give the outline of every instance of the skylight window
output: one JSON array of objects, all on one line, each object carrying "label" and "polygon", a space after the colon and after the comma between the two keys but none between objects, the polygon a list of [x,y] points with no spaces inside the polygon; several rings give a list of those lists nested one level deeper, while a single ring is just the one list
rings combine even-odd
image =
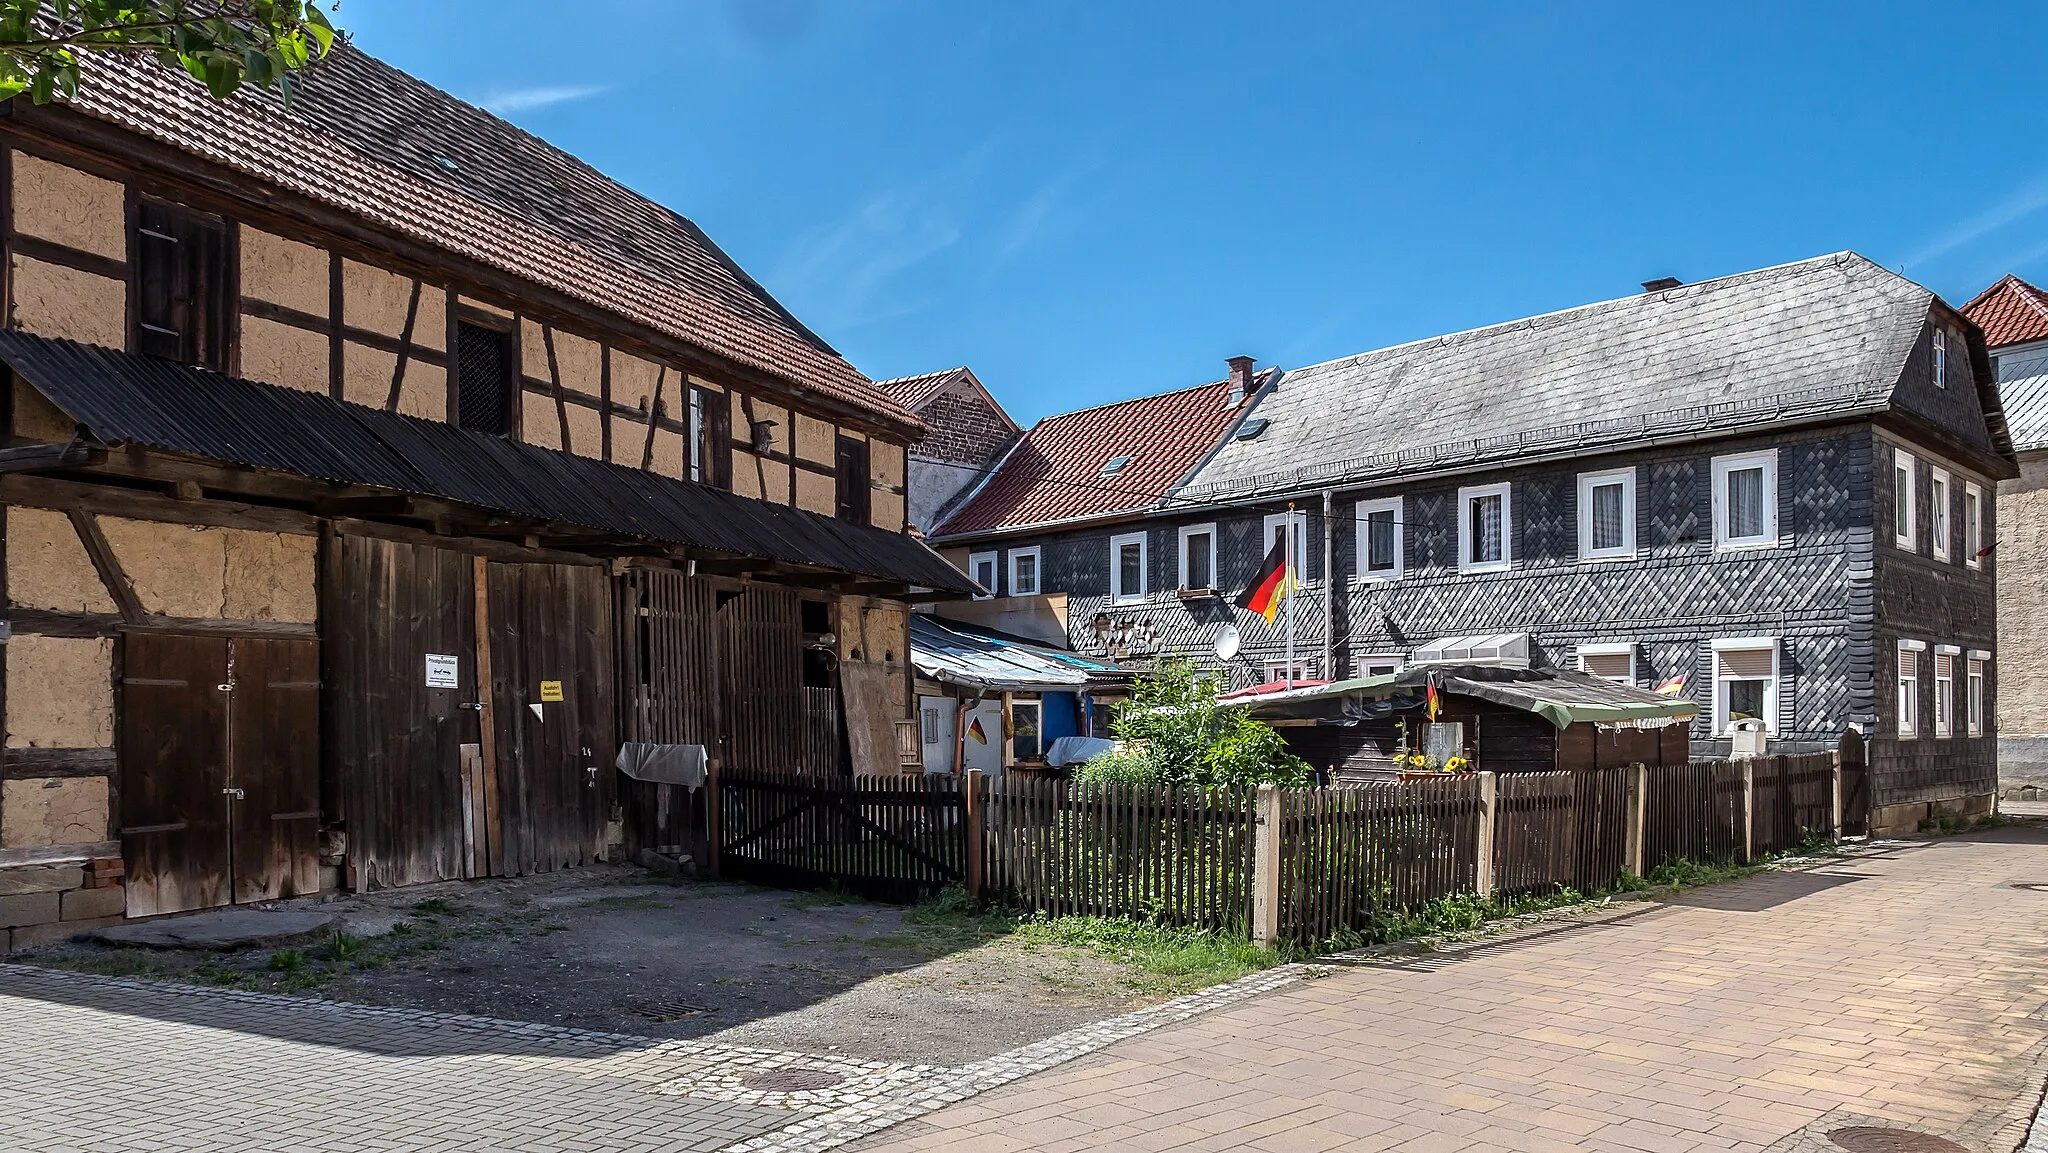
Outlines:
[{"label": "skylight window", "polygon": [[1119,474],[1128,464],[1132,458],[1128,455],[1120,455],[1113,458],[1103,465],[1099,473],[1100,477],[1110,477]]},{"label": "skylight window", "polygon": [[1252,440],[1260,435],[1268,426],[1269,422],[1268,418],[1254,418],[1244,422],[1235,433],[1235,439],[1242,441]]}]

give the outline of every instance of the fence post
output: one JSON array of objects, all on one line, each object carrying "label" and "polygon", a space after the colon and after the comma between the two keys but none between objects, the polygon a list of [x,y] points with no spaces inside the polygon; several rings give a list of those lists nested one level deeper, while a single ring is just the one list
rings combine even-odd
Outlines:
[{"label": "fence post", "polygon": [[986,880],[984,875],[985,849],[984,772],[978,769],[969,769],[965,775],[965,821],[966,885],[969,895],[979,901],[985,894]]},{"label": "fence post", "polygon": [[1278,944],[1280,937],[1281,843],[1282,834],[1281,795],[1277,785],[1260,784],[1255,797],[1255,822],[1253,894],[1253,938],[1260,946],[1270,948]]},{"label": "fence post", "polygon": [[1831,765],[1831,839],[1835,844],[1843,841],[1844,780],[1841,751],[1837,750],[1830,753]]},{"label": "fence post", "polygon": [[1629,781],[1625,823],[1626,831],[1626,853],[1627,867],[1631,874],[1637,877],[1645,876],[1646,836],[1646,810],[1649,770],[1643,762],[1632,763]]},{"label": "fence post", "polygon": [[721,834],[721,804],[720,763],[717,758],[708,760],[705,787],[707,854],[707,869],[712,876],[720,876],[721,860],[720,848]]},{"label": "fence post", "polygon": [[1743,762],[1743,809],[1744,849],[1743,860],[1746,865],[1754,860],[1754,766],[1755,758],[1745,758]]},{"label": "fence post", "polygon": [[1495,892],[1495,856],[1498,779],[1494,772],[1482,771],[1477,773],[1479,804],[1475,870],[1475,892],[1481,899],[1490,898]]}]

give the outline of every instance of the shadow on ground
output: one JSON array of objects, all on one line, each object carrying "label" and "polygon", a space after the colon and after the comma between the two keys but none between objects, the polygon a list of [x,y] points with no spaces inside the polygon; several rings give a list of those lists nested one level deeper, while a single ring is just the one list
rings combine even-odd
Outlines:
[{"label": "shadow on ground", "polygon": [[[1081,950],[1029,946],[957,921],[926,925],[903,909],[836,897],[713,882],[665,882],[635,868],[598,867],[523,879],[463,882],[336,898],[349,936],[290,949],[262,948],[225,953],[119,948],[72,942],[12,958],[53,967],[538,1023],[622,1035],[608,1044],[624,1049],[667,1038],[882,1059],[959,1065],[1164,998],[1135,972]],[[198,999],[116,985],[0,979],[0,994],[51,997],[115,1011],[187,1020]],[[368,1041],[420,1053],[526,1051],[516,1039],[488,1031],[400,1031]],[[317,1014],[253,1000],[234,1028],[319,1041]],[[367,1042],[344,1032],[330,1042],[355,1047]]]}]

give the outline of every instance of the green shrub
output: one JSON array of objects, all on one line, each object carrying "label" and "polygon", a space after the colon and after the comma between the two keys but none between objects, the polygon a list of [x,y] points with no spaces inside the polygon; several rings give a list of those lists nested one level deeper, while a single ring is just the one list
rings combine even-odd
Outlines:
[{"label": "green shrub", "polygon": [[1242,708],[1220,707],[1216,698],[1223,685],[1217,677],[1200,672],[1188,661],[1168,660],[1134,682],[1130,700],[1116,712],[1111,729],[1125,749],[1098,759],[1111,762],[1096,770],[1086,766],[1078,778],[1098,784],[1142,784],[1240,788],[1268,783],[1302,788],[1312,780],[1309,766],[1289,752],[1280,734]]}]

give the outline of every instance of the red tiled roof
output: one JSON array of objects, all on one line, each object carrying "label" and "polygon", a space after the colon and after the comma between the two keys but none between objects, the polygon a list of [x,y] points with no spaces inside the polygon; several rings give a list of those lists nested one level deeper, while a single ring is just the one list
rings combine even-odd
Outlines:
[{"label": "red tiled roof", "polygon": [[877,388],[889,395],[905,408],[914,412],[923,404],[967,370],[965,365],[941,371],[889,379],[875,382]]},{"label": "red tiled roof", "polygon": [[2048,293],[2013,275],[2008,274],[1964,306],[1961,311],[1984,331],[1988,347],[1993,349],[2048,338]]},{"label": "red tiled roof", "polygon": [[[934,538],[1133,511],[1149,507],[1190,473],[1215,447],[1240,415],[1243,407],[1227,405],[1229,382],[1219,382],[1159,395],[1149,396],[1046,418],[1035,425],[1008,456],[985,487],[934,531]],[[1130,456],[1128,463],[1110,477],[1101,475],[1104,465],[1117,456]]]},{"label": "red tiled roof", "polygon": [[306,77],[288,111],[270,94],[250,91],[216,102],[193,80],[146,59],[97,58],[89,67],[71,108],[611,313],[913,430],[916,419],[800,323],[686,219],[633,193],[556,148],[353,48],[341,46]]}]

